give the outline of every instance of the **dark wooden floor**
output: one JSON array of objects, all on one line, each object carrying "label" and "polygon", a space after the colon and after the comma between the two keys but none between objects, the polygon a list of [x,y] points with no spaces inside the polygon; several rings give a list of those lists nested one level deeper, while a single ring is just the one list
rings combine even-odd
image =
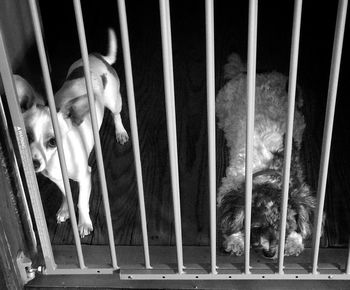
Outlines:
[{"label": "dark wooden floor", "polygon": [[[185,245],[207,245],[209,238],[209,224],[206,95],[204,1],[178,1],[171,1],[173,49],[177,123],[183,240]],[[127,6],[142,164],[150,245],[168,245],[174,243],[173,219],[164,97],[159,10],[157,1],[127,1]],[[316,191],[319,164],[333,34],[336,5],[314,7],[309,3],[304,3],[303,13],[298,82],[304,90],[305,110],[307,125],[303,150],[310,184]],[[347,244],[350,220],[350,153],[350,130],[347,101],[349,92],[348,73],[349,40],[348,36],[344,45],[344,59],[342,65],[326,199],[326,244],[337,246]],[[131,142],[123,146],[115,142],[113,124],[107,112],[100,132],[101,136],[116,245],[137,245],[142,243],[134,162]],[[288,73],[293,1],[269,1],[259,4],[258,67],[269,70],[275,69],[284,73]],[[40,1],[55,90],[64,79],[68,66],[80,56],[71,4]],[[228,55],[234,51],[246,58],[248,9],[246,1],[228,9],[228,1],[215,1],[215,34],[216,91],[223,85],[222,68]],[[116,1],[101,1],[93,4],[83,3],[89,51],[106,52],[107,35],[106,31],[108,26],[114,27],[119,35]],[[56,225],[55,216],[60,204],[60,193],[54,185],[39,177],[39,181],[51,239],[54,244],[74,244],[70,223]],[[95,160],[92,155],[90,159],[93,169],[93,191],[90,202],[91,213],[95,231],[81,242],[88,244],[107,244],[107,232],[101,196],[99,190]],[[217,186],[226,171],[227,153],[222,132],[217,129]],[[121,79],[121,89],[124,100],[123,121],[130,133],[121,45],[119,45],[118,58],[115,67]],[[28,73],[27,77],[37,84],[41,81]],[[73,195],[77,194],[77,184],[73,184]]]}]

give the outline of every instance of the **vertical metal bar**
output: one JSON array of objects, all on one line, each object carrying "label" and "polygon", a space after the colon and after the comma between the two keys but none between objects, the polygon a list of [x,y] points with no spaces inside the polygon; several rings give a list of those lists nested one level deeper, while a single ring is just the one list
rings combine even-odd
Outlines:
[{"label": "vertical metal bar", "polygon": [[170,13],[169,0],[159,0],[160,6],[161,29],[163,58],[164,82],[166,102],[166,109],[169,151],[170,161],[171,179],[173,199],[175,230],[177,253],[178,270],[179,274],[184,274],[182,240],[181,218],[180,201],[179,179],[178,166],[177,141],[176,128],[176,124],[174,92],[173,67],[172,56],[171,30],[170,21]]},{"label": "vertical metal bar", "polygon": [[106,218],[112,263],[113,268],[118,269],[117,261],[112,224],[106,179],[105,175],[102,152],[100,139],[99,134],[99,129],[97,123],[97,118],[94,98],[91,77],[89,66],[89,59],[86,40],[85,31],[80,0],[73,0],[75,14],[78,33],[82,57],[87,89],[93,132],[95,144],[95,150],[100,183],[102,195]]},{"label": "vertical metal bar", "polygon": [[40,59],[41,67],[43,74],[44,82],[52,120],[54,130],[56,138],[58,152],[64,185],[68,203],[69,211],[77,252],[80,268],[82,269],[86,268],[84,262],[80,239],[75,214],[73,200],[69,180],[67,173],[67,168],[64,155],[62,140],[56,112],[56,109],[50,76],[46,56],[41,30],[40,22],[37,9],[35,0],[29,0],[30,8],[33,20],[34,30]]},{"label": "vertical metal bar", "polygon": [[284,254],[285,244],[286,228],[287,210],[288,204],[289,184],[290,172],[292,149],[293,125],[294,118],[295,98],[297,74],[299,45],[300,31],[302,4],[302,0],[295,0],[294,5],[294,11],[292,35],[290,66],[289,76],[288,93],[288,104],[287,127],[284,158],[283,193],[282,199],[281,220],[280,233],[279,256],[279,274],[283,274]]},{"label": "vertical metal bar", "polygon": [[344,34],[348,0],[340,0],[338,4],[338,8],[332,57],[330,75],[326,110],[325,123],[323,135],[321,159],[318,183],[317,202],[315,228],[313,243],[313,264],[312,273],[317,275],[318,259],[323,215],[327,178],[332,135],[334,116],[338,83],[340,66]]},{"label": "vertical metal bar", "polygon": [[206,52],[207,74],[207,103],[208,125],[208,156],[209,178],[210,212],[210,233],[211,255],[211,271],[213,274],[217,274],[216,258],[216,146],[215,142],[216,138],[215,123],[215,59],[214,48],[215,50],[214,41],[214,5],[213,0],[206,0]]},{"label": "vertical metal bar", "polygon": [[[7,143],[10,149],[9,158],[12,165],[18,188],[18,196],[20,200],[21,205],[18,210],[24,210],[23,217],[23,225],[28,241],[27,245],[32,255],[37,255],[38,251],[38,245],[33,226],[33,223],[28,205],[27,199],[25,194],[25,190],[21,179],[21,175],[19,167],[14,149],[13,143],[11,139],[10,131],[8,122],[7,122],[4,108],[2,100],[0,95],[0,110],[1,120],[5,128],[5,136],[2,137],[9,141]],[[17,101],[17,96],[15,96],[15,97]]]},{"label": "vertical metal bar", "polygon": [[346,270],[346,274],[350,274],[350,237],[349,235],[348,248],[348,256]]},{"label": "vertical metal bar", "polygon": [[148,239],[147,224],[145,204],[143,183],[139,140],[137,122],[135,100],[132,69],[130,52],[130,48],[128,30],[127,18],[125,4],[125,0],[118,0],[118,8],[121,32],[122,43],[123,51],[123,55],[125,70],[127,91],[129,112],[132,138],[134,155],[138,190],[140,210],[141,222],[143,238],[144,251],[145,265],[149,270],[151,268],[150,261]]},{"label": "vertical metal bar", "polygon": [[[44,30],[43,29],[41,29],[42,35],[44,47],[45,49],[46,57],[48,65],[48,69],[51,74],[52,71],[52,67],[50,59],[47,48],[47,45],[45,39],[46,39]],[[40,26],[42,28],[43,28],[43,23],[41,10],[39,0],[36,0],[36,6],[38,13],[39,20]]]},{"label": "vertical metal bar", "polygon": [[258,0],[249,0],[249,13],[248,36],[248,50],[247,73],[247,124],[246,147],[246,182],[245,189],[246,193],[245,204],[245,274],[250,274],[250,241],[251,219],[252,189],[252,176],[253,170],[252,166],[253,162],[253,146],[254,124],[255,100],[255,90],[256,68],[256,57],[257,35],[257,20]]},{"label": "vertical metal bar", "polygon": [[12,70],[7,55],[5,44],[3,38],[2,32],[0,29],[0,70],[2,81],[6,95],[11,116],[17,143],[19,148],[19,153],[22,160],[24,174],[28,188],[32,207],[35,213],[35,220],[37,227],[40,242],[44,258],[47,271],[54,271],[57,267],[52,250],[51,244],[42,204],[38,185],[34,170],[28,142],[25,136],[26,136],[25,126],[18,101],[17,93],[12,76]]}]

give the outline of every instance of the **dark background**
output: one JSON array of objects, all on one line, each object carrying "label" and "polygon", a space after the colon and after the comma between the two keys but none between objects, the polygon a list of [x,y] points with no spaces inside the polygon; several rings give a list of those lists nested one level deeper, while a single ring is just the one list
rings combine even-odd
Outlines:
[{"label": "dark background", "polygon": [[[205,47],[205,10],[204,1],[177,1],[171,1],[171,17],[179,161],[183,242],[188,245],[207,245],[209,240],[209,213],[207,143]],[[128,21],[144,184],[150,244],[161,245],[174,244],[173,216],[168,153],[164,96],[159,8],[158,1],[127,0],[126,4]],[[303,90],[305,103],[304,111],[307,124],[303,153],[308,175],[307,180],[316,191],[330,66],[337,8],[337,1],[324,1],[318,2],[304,1],[300,45],[298,81]],[[324,245],[342,246],[348,243],[350,215],[350,153],[350,129],[348,115],[349,77],[349,28],[347,24],[340,77],[325,208],[327,215]],[[103,149],[116,244],[142,244],[133,154],[131,142],[123,146],[116,144],[112,119],[107,111],[100,131]],[[40,5],[54,91],[58,89],[65,78],[69,65],[80,57],[80,52],[72,1],[39,1]],[[257,60],[257,68],[261,70],[275,70],[288,74],[293,13],[293,1],[282,1],[272,0],[259,2]],[[246,60],[247,45],[248,1],[221,1],[215,1],[215,42],[216,92],[224,85],[222,69],[230,52],[237,52]],[[86,33],[89,52],[107,52],[107,27],[113,27],[117,33],[119,46],[117,62],[114,66],[121,80],[121,92],[124,99],[122,118],[130,135],[122,52],[121,48],[117,1],[82,1]],[[60,204],[60,194],[56,186],[39,176],[39,182],[50,233],[53,243],[62,244],[74,243],[70,223],[56,225],[55,216]],[[107,244],[107,234],[101,196],[99,191],[95,160],[93,153],[90,159],[93,169],[94,188],[90,202],[91,214],[95,230],[90,236],[83,239],[82,243]],[[42,81],[35,47],[32,47],[18,72],[31,81],[37,89],[42,91]],[[217,129],[217,187],[224,175],[227,162],[226,145],[221,131]],[[77,196],[77,185],[72,183],[74,196]]]}]

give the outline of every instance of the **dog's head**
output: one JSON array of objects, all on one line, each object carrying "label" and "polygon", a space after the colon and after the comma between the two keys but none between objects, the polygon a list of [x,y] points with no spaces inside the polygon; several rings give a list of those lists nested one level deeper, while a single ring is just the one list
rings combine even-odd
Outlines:
[{"label": "dog's head", "polygon": [[28,140],[30,147],[32,155],[33,163],[34,168],[36,172],[42,172],[46,167],[48,162],[56,152],[57,148],[56,139],[53,129],[50,114],[48,107],[35,104],[29,110],[25,111],[23,115],[25,123]]},{"label": "dog's head", "polygon": [[43,99],[24,78],[18,75],[13,75],[13,79],[15,84],[16,89],[19,103],[21,108],[22,113],[28,110],[33,106],[36,104],[43,105],[44,105],[44,103]]},{"label": "dog's head", "polygon": [[[46,169],[52,158],[57,158],[57,148],[56,139],[53,128],[49,107],[44,105],[42,99],[29,84],[26,80],[15,74],[14,79],[17,91],[19,101],[22,112],[33,161],[34,170],[38,173]],[[58,112],[57,115],[59,127],[62,135],[66,134],[69,129],[69,126],[67,122],[63,117],[62,113]]]},{"label": "dog's head", "polygon": [[[251,234],[252,244],[259,246],[263,249],[263,254],[269,258],[277,258],[280,233],[282,199],[283,191],[282,173],[283,159],[283,152],[279,152],[274,155],[274,159],[269,168],[261,171],[254,174],[253,178],[252,201],[251,228]],[[308,238],[311,234],[312,230],[313,211],[316,204],[316,200],[309,187],[300,176],[300,171],[298,157],[296,154],[292,160],[290,184],[289,185],[289,192],[286,227],[286,236],[292,233],[296,233],[304,239]],[[245,190],[244,182],[240,187],[229,192],[224,196],[219,210],[221,215],[220,225],[224,238],[229,236],[243,230],[244,226]],[[225,251],[232,251],[229,247]]]},{"label": "dog's head", "polygon": [[[280,235],[281,215],[283,188],[282,185],[282,175],[278,172],[271,172],[265,174],[265,182],[255,184],[253,187],[252,222],[252,240],[258,245],[262,247],[264,255],[269,258],[276,258],[278,253],[278,247]],[[315,198],[311,195],[311,191],[308,185],[304,183],[295,182],[295,179],[290,182],[286,224],[286,237],[294,232],[298,234],[304,239],[308,238],[311,234],[312,228],[313,211],[315,207]]]}]

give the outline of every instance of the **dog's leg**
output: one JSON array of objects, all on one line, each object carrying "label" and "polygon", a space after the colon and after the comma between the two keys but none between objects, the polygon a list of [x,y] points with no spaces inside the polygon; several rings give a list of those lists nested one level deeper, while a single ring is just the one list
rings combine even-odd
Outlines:
[{"label": "dog's leg", "polygon": [[57,216],[57,223],[61,223],[64,222],[69,219],[70,215],[69,214],[68,203],[66,195],[63,195],[62,199],[62,203],[59,210],[58,209]]},{"label": "dog's leg", "polygon": [[88,236],[92,230],[93,232],[93,228],[91,219],[89,213],[89,202],[91,190],[91,174],[89,169],[84,173],[86,174],[81,174],[80,178],[79,179],[79,197],[78,202],[79,216],[79,220],[78,227],[81,238],[84,238],[87,234]]},{"label": "dog's leg", "polygon": [[239,231],[239,232],[232,234],[228,236],[224,235],[225,241],[223,242],[223,246],[226,252],[230,252],[232,254],[237,256],[241,256],[244,252],[244,236],[243,232]]},{"label": "dog's leg", "polygon": [[100,94],[99,99],[103,101],[104,106],[108,108],[112,112],[114,120],[115,125],[116,139],[120,144],[124,144],[130,139],[126,131],[122,122],[122,119],[120,114],[122,110],[122,97],[120,93],[120,88],[119,79],[113,77],[109,77],[111,78],[107,78],[107,85],[104,91],[99,92],[95,89],[95,94],[98,93]]},{"label": "dog's leg", "polygon": [[240,190],[232,190],[225,195],[221,203],[219,208],[220,218],[220,227],[224,238],[223,247],[225,251],[238,256],[242,255],[244,252],[244,232],[243,234],[244,226],[244,193]]},{"label": "dog's leg", "polygon": [[119,114],[114,114],[114,119],[116,134],[116,138],[119,143],[124,144],[128,141],[129,137],[124,127],[122,122],[121,115]]},{"label": "dog's leg", "polygon": [[57,223],[62,223],[69,219],[70,216],[68,207],[68,203],[67,198],[65,192],[64,184],[62,179],[56,179],[50,178],[59,188],[62,194],[62,202],[60,207],[56,215]]},{"label": "dog's leg", "polygon": [[293,255],[298,256],[304,249],[303,239],[301,235],[301,234],[298,233],[293,231],[287,237],[285,245],[285,255],[288,256]]}]

